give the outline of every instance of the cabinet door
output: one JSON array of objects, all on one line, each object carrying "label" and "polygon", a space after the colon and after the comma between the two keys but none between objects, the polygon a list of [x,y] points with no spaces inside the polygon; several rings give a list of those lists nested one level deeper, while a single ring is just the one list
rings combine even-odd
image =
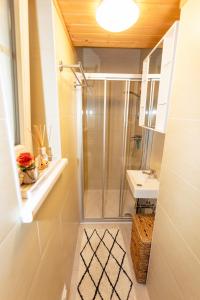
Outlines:
[{"label": "cabinet door", "polygon": [[158,98],[159,84],[159,80],[152,79],[148,81],[147,94],[146,100],[145,117],[145,127],[149,127],[150,128],[155,129],[157,112]]},{"label": "cabinet door", "polygon": [[157,131],[164,132],[165,132],[166,128],[168,113],[168,107],[170,99],[171,93],[172,82],[173,72],[174,61],[176,46],[177,35],[178,29],[178,22],[176,22],[170,29],[166,34],[164,38],[163,49],[162,59],[161,72],[160,84],[158,98],[158,105],[155,130]]},{"label": "cabinet door", "polygon": [[168,103],[171,89],[171,85],[172,75],[174,60],[176,42],[177,24],[177,23],[175,23],[166,34],[164,38],[163,47],[162,59],[161,72],[160,87],[159,89],[158,104]]},{"label": "cabinet door", "polygon": [[148,80],[149,66],[149,57],[148,57],[144,59],[143,64],[142,79],[142,81],[144,81]]},{"label": "cabinet door", "polygon": [[146,103],[146,99],[147,89],[148,80],[144,80],[144,82],[142,79],[141,90],[141,95],[140,102],[140,106],[144,107]]},{"label": "cabinet door", "polygon": [[162,59],[161,72],[160,87],[159,89],[158,104],[168,103],[171,87],[172,74],[174,62],[175,48],[176,44],[177,28],[178,24],[176,23],[175,23],[166,34],[164,38],[163,47]]},{"label": "cabinet door", "polygon": [[158,96],[158,104],[160,104],[167,103],[169,98],[169,94],[171,85],[172,67],[172,62],[171,62],[166,65],[162,67],[162,71],[161,75],[159,91]]},{"label": "cabinet door", "polygon": [[162,103],[164,104],[158,104],[157,109],[156,123],[155,130],[162,133],[165,133],[167,120],[168,112],[168,107],[167,103]]},{"label": "cabinet door", "polygon": [[162,72],[162,68],[166,65],[173,62],[175,53],[176,43],[177,33],[178,27],[178,23],[176,22],[169,30],[164,37],[163,49],[162,60],[161,72]]},{"label": "cabinet door", "polygon": [[141,97],[140,104],[142,107],[145,106],[146,100],[147,89],[148,77],[149,62],[149,58],[146,58],[143,63],[143,69],[142,78],[141,93]]},{"label": "cabinet door", "polygon": [[144,60],[143,65],[142,81],[141,88],[140,106],[140,111],[139,124],[140,126],[144,126],[145,120],[145,116],[146,98],[147,94],[148,76],[149,63],[149,59],[148,57]]},{"label": "cabinet door", "polygon": [[152,93],[152,82],[153,81],[149,80],[147,86],[146,102],[145,111],[145,121],[144,123],[145,127],[150,127],[150,121],[151,113],[151,109]]},{"label": "cabinet door", "polygon": [[150,127],[154,129],[155,129],[156,123],[157,112],[158,100],[158,96],[160,81],[158,80],[153,80],[152,83],[152,91],[151,95],[152,99],[151,101],[150,118]]}]

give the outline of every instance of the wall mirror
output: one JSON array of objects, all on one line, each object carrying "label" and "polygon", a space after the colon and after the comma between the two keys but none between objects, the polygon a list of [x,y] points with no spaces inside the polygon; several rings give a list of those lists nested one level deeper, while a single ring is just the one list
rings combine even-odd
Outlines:
[{"label": "wall mirror", "polygon": [[163,40],[162,40],[153,51],[150,55],[149,58],[149,74],[160,74],[161,72],[162,53],[163,51]]}]

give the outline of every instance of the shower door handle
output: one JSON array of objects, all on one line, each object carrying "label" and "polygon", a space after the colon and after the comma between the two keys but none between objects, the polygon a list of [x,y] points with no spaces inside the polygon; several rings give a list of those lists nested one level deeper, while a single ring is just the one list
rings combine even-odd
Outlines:
[{"label": "shower door handle", "polygon": [[102,185],[103,183],[102,190],[102,218],[106,217],[105,216],[105,194],[106,176],[106,122],[107,124],[106,120],[107,104],[107,82],[105,79],[104,84],[104,100],[103,117],[103,164]]},{"label": "shower door handle", "polygon": [[123,138],[122,159],[121,175],[120,192],[120,198],[119,213],[119,217],[121,217],[123,213],[124,199],[124,188],[125,176],[126,160],[127,142],[128,121],[129,103],[129,101],[130,81],[127,80],[126,83],[126,89],[127,93],[125,93],[125,98],[124,115]]}]

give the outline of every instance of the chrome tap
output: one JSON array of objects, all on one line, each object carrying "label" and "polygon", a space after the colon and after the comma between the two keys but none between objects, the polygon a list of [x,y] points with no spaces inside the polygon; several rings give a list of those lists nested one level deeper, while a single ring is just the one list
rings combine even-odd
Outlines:
[{"label": "chrome tap", "polygon": [[156,171],[152,169],[148,169],[150,170],[143,170],[142,173],[150,176],[156,177]]}]

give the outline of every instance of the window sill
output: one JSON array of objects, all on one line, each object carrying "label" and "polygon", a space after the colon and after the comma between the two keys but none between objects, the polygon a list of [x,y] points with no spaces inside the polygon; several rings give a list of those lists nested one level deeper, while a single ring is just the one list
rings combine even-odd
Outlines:
[{"label": "window sill", "polygon": [[23,223],[29,223],[33,221],[34,216],[37,212],[43,203],[55,184],[62,173],[64,169],[68,163],[68,159],[60,159],[62,160],[58,160],[50,162],[48,168],[41,172],[39,178],[36,183],[29,185],[27,185],[21,186],[22,201],[21,208],[21,218]]}]

